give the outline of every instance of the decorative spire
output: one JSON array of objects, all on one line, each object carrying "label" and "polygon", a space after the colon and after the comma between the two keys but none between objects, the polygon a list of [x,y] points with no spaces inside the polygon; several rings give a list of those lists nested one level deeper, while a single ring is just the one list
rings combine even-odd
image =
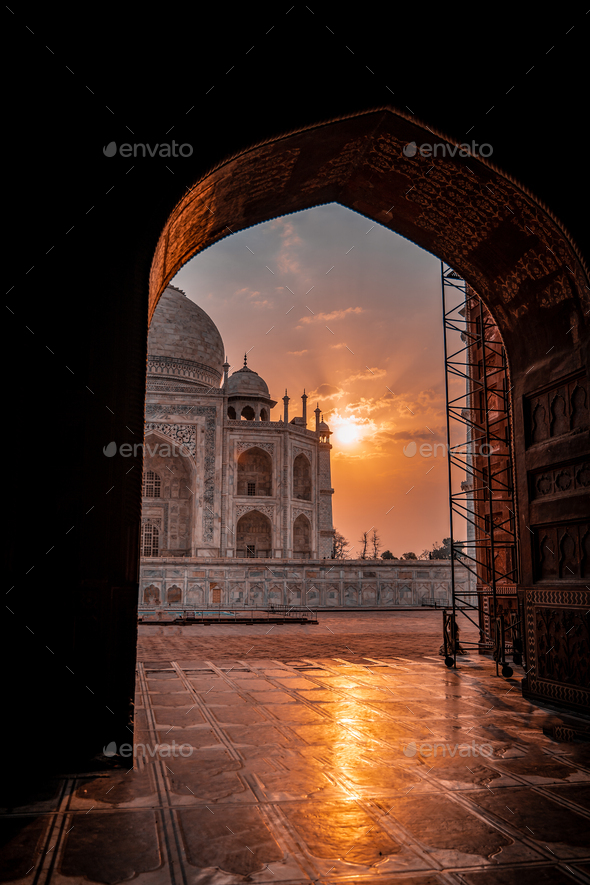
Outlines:
[{"label": "decorative spire", "polygon": [[316,403],[316,409],[314,410],[315,416],[315,428],[316,432],[319,432],[320,416],[319,403]]},{"label": "decorative spire", "polygon": [[308,397],[307,396],[304,388],[304,392],[302,396],[302,405],[303,403],[302,412],[303,424],[306,428],[307,424],[307,401]]},{"label": "decorative spire", "polygon": [[247,351],[244,355],[244,367],[248,366],[247,365]]},{"label": "decorative spire", "polygon": [[283,397],[284,407],[284,424],[288,424],[289,419],[288,418],[288,408],[290,399],[287,394],[287,389],[285,389],[285,396]]}]

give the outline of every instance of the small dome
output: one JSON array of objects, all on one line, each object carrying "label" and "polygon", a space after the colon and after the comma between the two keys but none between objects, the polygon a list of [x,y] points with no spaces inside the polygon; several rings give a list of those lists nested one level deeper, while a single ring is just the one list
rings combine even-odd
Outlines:
[{"label": "small dome", "polygon": [[244,400],[261,398],[266,400],[270,400],[270,396],[268,387],[265,381],[255,372],[247,366],[245,357],[244,366],[235,372],[228,378],[227,391],[228,396]]},{"label": "small dome", "polygon": [[187,382],[202,386],[219,388],[223,372],[224,346],[220,333],[212,319],[180,290],[170,285],[162,293],[154,314],[148,336],[148,370],[151,375],[176,376]]},{"label": "small dome", "polygon": [[319,429],[320,431],[331,432],[329,426],[326,422],[322,420],[319,424]]}]

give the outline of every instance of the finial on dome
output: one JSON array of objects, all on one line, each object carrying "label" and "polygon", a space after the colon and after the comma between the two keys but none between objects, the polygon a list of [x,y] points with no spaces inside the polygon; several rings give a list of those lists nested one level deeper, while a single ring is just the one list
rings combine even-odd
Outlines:
[{"label": "finial on dome", "polygon": [[244,367],[248,366],[247,365],[247,351],[244,355]]}]

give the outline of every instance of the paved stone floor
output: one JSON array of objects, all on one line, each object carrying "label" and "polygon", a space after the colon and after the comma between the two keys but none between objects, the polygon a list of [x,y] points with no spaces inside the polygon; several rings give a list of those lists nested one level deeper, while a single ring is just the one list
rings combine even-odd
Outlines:
[{"label": "paved stone floor", "polygon": [[[587,744],[560,744],[543,734],[543,727],[565,718],[530,704],[521,697],[518,672],[509,680],[496,677],[491,661],[471,654],[456,671],[448,671],[437,654],[440,636],[433,613],[400,617],[332,616],[325,621],[333,633],[319,627],[278,627],[263,638],[258,627],[141,627],[138,665],[135,747],[117,768],[60,776],[35,803],[9,809],[3,820],[5,833],[1,880],[37,885],[92,882],[111,885],[133,879],[142,885],[194,885],[233,883],[388,883],[422,885],[441,883],[544,885],[590,881],[590,749]],[[281,653],[260,656],[278,630]],[[316,642],[327,643],[323,656],[310,651]],[[405,654],[397,649],[396,631],[404,635]],[[375,653],[388,640],[389,654]]]},{"label": "paved stone floor", "polygon": [[[139,632],[138,660],[146,662],[198,656],[220,660],[230,659],[248,654],[260,658],[288,660],[302,653],[308,656],[330,656],[341,653],[351,660],[362,660],[365,655],[401,654],[411,656],[437,654],[442,640],[442,612],[427,609],[418,611],[318,612],[318,625],[279,625],[272,627],[263,624],[250,626],[232,625],[205,625],[183,626],[141,625]],[[463,626],[461,636],[465,639],[477,640],[477,630]]]}]

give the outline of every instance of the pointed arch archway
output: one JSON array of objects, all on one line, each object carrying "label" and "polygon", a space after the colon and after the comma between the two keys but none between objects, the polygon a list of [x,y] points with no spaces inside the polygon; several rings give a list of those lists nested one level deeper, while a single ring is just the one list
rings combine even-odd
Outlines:
[{"label": "pointed arch archway", "polygon": [[[575,459],[576,463],[588,455],[578,412],[588,401],[588,325],[590,321],[590,290],[588,269],[572,238],[548,208],[524,187],[481,156],[465,156],[457,142],[398,111],[382,108],[328,121],[266,141],[220,163],[182,195],[164,225],[155,250],[150,276],[149,317],[166,285],[189,259],[224,237],[257,224],[321,204],[337,202],[398,233],[452,266],[482,299],[497,324],[508,354],[513,412],[516,502],[521,547],[521,592],[529,621],[527,663],[534,666],[536,649],[534,640],[538,538],[543,525],[563,526],[573,518],[581,531],[583,517],[570,491],[539,504],[531,496],[530,474]],[[564,574],[548,592],[555,606],[573,606],[581,586]],[[552,688],[530,675],[524,683],[529,695],[559,699]],[[582,704],[579,688],[566,693]],[[445,156],[434,148],[442,142],[448,146]],[[428,150],[403,151],[410,144],[414,144]],[[551,415],[553,428],[542,427]]]},{"label": "pointed arch archway", "polygon": [[304,514],[299,514],[293,524],[293,555],[295,559],[307,559],[311,558],[312,548],[311,525],[309,518]]},{"label": "pointed arch archway", "polygon": [[293,497],[302,500],[311,501],[312,497],[312,474],[310,461],[308,455],[301,453],[295,457],[293,464]]},{"label": "pointed arch archway", "polygon": [[270,519],[258,510],[251,510],[241,516],[237,523],[236,532],[236,557],[241,558],[272,558],[272,525]]},{"label": "pointed arch archway", "polygon": [[237,496],[262,496],[267,497],[272,495],[272,482],[273,464],[270,454],[257,446],[252,446],[241,453],[238,458],[237,467]]}]

